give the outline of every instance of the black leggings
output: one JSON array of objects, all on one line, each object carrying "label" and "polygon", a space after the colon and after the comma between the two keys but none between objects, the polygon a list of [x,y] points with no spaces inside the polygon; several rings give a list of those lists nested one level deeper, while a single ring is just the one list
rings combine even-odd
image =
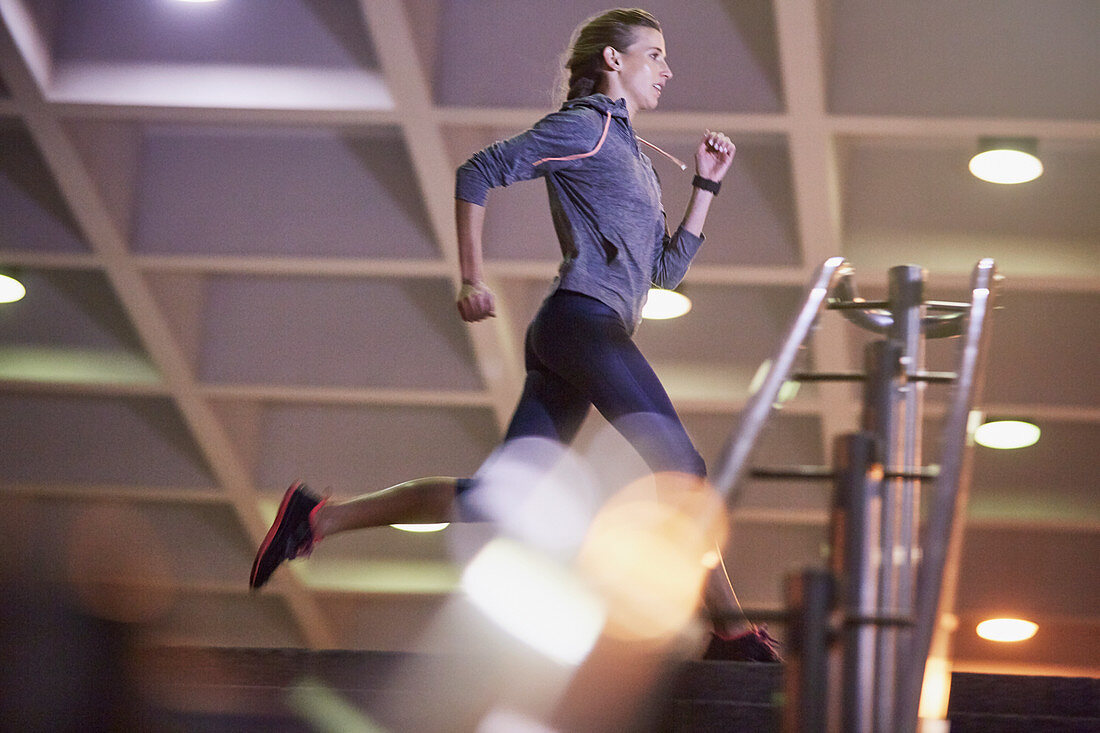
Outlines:
[{"label": "black leggings", "polygon": [[528,329],[525,344],[526,382],[508,430],[505,441],[525,437],[544,437],[567,445],[576,437],[591,404],[630,442],[653,472],[674,471],[705,477],[706,465],[693,445],[661,383],[636,345],[619,315],[603,302],[577,292],[558,290],[546,300]]}]

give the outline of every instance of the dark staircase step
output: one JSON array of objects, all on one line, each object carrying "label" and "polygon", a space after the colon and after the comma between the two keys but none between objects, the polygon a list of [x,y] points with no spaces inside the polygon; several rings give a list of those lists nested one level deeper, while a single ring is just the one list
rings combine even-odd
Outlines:
[{"label": "dark staircase step", "polygon": [[970,673],[955,672],[952,676],[948,715],[953,733],[1100,733],[1100,679],[1077,677],[1035,676]]},{"label": "dark staircase step", "polygon": [[951,733],[1100,733],[1100,718],[1077,718],[1041,716],[954,713],[949,716]]},{"label": "dark staircase step", "polygon": [[746,662],[706,661],[691,661],[683,664],[676,670],[664,696],[666,700],[663,715],[657,728],[664,733],[770,733],[778,730],[781,704],[783,665]]},{"label": "dark staircase step", "polygon": [[[477,729],[478,711],[488,708],[503,687],[524,683],[516,669],[502,669],[490,659],[436,655],[362,651],[312,651],[292,649],[182,649],[158,649],[147,653],[143,668],[147,683],[158,690],[153,707],[158,730],[212,733],[314,730],[294,708],[291,697],[304,686],[343,704],[351,715],[364,715],[390,733],[409,731],[464,731]],[[653,690],[652,718],[638,722],[638,733],[777,733],[783,701],[784,665],[704,660],[678,663]],[[957,673],[953,674],[949,710],[951,733],[1100,733],[1100,679]],[[446,720],[424,711],[425,695],[441,703]]]},{"label": "dark staircase step", "polygon": [[[311,651],[291,649],[163,649],[146,655],[146,676],[156,691],[153,714],[164,729],[208,733],[314,730],[294,708],[294,692],[305,684],[388,731],[473,731],[477,725],[477,712],[488,706],[502,685],[522,684],[522,680],[504,674],[488,659],[364,651]],[[639,733],[743,733],[768,733],[778,730],[778,695],[781,685],[782,665],[717,661],[695,661],[677,665],[653,691],[652,715],[637,724]],[[454,715],[442,722],[424,709],[427,698],[439,703],[439,697],[455,699]],[[409,669],[415,665],[416,675],[410,678]],[[461,718],[460,711],[466,710],[468,719]]]}]

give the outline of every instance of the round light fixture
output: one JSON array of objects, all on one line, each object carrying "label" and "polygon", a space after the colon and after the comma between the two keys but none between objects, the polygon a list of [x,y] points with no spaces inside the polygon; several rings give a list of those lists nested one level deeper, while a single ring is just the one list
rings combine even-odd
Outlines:
[{"label": "round light fixture", "polygon": [[657,320],[663,320],[675,318],[682,316],[691,310],[692,304],[689,298],[677,291],[658,288],[651,288],[648,293],[648,297],[641,316],[646,319]]},{"label": "round light fixture", "polygon": [[975,430],[974,437],[975,442],[985,447],[997,449],[1017,449],[1031,446],[1039,440],[1041,432],[1039,427],[1029,422],[1018,420],[992,420],[981,425]]},{"label": "round light fixture", "polygon": [[1038,142],[1033,138],[980,138],[979,143],[979,152],[969,161],[969,168],[972,174],[978,178],[992,183],[1009,184],[1023,183],[1037,178],[1043,173],[1043,166],[1037,154]]},{"label": "round light fixture", "polygon": [[0,272],[0,303],[12,303],[20,300],[26,295],[26,290],[23,284],[13,276],[6,273]]},{"label": "round light fixture", "polygon": [[976,632],[980,637],[991,641],[1004,642],[1017,642],[1026,640],[1031,638],[1036,634],[1038,627],[1036,623],[1022,619],[1006,618],[996,618],[983,621],[977,625]]},{"label": "round light fixture", "polygon": [[449,526],[449,523],[427,523],[423,524],[392,524],[391,527],[403,531],[415,533],[426,533],[437,532],[442,530]]}]

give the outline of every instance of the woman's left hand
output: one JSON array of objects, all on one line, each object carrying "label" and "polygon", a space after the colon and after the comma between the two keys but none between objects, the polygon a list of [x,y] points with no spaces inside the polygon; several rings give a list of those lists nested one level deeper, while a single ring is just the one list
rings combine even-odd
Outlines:
[{"label": "woman's left hand", "polygon": [[695,154],[696,171],[701,177],[720,182],[731,166],[736,150],[735,144],[724,133],[707,130]]}]

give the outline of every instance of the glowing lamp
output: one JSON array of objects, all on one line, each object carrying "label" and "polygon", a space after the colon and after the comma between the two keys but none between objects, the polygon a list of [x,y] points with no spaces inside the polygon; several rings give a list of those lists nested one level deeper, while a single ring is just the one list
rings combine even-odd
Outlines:
[{"label": "glowing lamp", "polygon": [[402,531],[414,533],[428,533],[437,532],[442,530],[449,526],[449,523],[425,523],[419,524],[406,523],[402,524],[392,524],[391,527]]},{"label": "glowing lamp", "polygon": [[26,295],[26,290],[23,284],[12,274],[4,272],[0,272],[0,303],[9,303],[21,300]]},{"label": "glowing lamp", "polygon": [[692,305],[691,300],[681,293],[671,290],[656,288],[651,288],[648,293],[647,300],[642,312],[642,317],[646,319],[661,320],[676,318],[684,315],[691,310]]},{"label": "glowing lamp", "polygon": [[1018,420],[993,420],[983,424],[976,429],[974,436],[975,442],[985,447],[997,449],[1016,449],[1031,446],[1039,440],[1041,433],[1039,427],[1029,422]]},{"label": "glowing lamp", "polygon": [[1036,623],[1022,619],[1004,618],[987,619],[977,625],[976,632],[981,638],[999,642],[1017,642],[1026,640],[1031,638],[1036,634],[1038,627]]},{"label": "glowing lamp", "polygon": [[982,180],[994,183],[1007,184],[1023,183],[1037,178],[1043,173],[1043,166],[1037,154],[1037,141],[1033,138],[980,138],[979,143],[979,152],[969,161],[969,168],[972,174]]}]

